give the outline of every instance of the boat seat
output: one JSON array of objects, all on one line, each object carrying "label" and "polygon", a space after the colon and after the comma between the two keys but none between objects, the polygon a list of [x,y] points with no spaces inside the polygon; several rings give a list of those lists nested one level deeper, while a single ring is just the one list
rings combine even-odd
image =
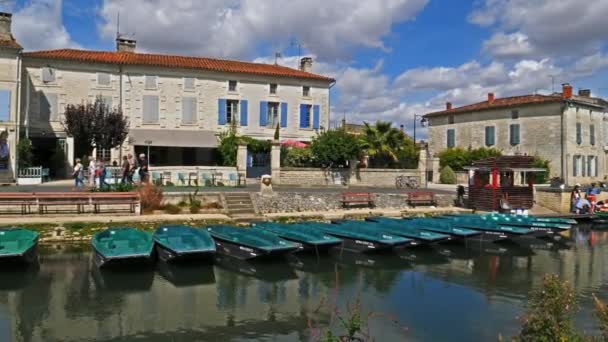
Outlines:
[{"label": "boat seat", "polygon": [[7,241],[0,245],[0,247],[1,249],[18,251],[17,250],[19,249],[19,245],[18,241]]},{"label": "boat seat", "polygon": [[114,241],[110,246],[110,248],[114,249],[119,248],[129,248],[129,241],[125,240],[116,240],[118,241]]}]

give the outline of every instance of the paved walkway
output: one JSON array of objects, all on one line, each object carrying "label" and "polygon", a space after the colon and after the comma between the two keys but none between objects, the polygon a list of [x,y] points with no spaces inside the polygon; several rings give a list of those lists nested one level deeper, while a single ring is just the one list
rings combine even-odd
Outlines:
[{"label": "paved walkway", "polygon": [[31,216],[27,217],[21,216],[4,216],[0,217],[0,226],[38,224],[44,224],[53,223],[59,225],[66,223],[84,222],[87,223],[118,223],[141,222],[176,222],[199,221],[232,221],[232,218],[224,214],[183,214],[177,215],[162,214],[158,215],[142,215],[136,216],[126,215],[122,216],[112,215],[83,215],[61,216],[50,215],[42,216]]}]

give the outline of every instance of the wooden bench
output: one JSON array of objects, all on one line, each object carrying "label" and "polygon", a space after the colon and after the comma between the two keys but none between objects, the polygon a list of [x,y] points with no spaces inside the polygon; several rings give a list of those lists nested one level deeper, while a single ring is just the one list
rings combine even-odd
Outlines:
[{"label": "wooden bench", "polygon": [[135,213],[137,207],[140,203],[140,199],[138,193],[134,192],[100,192],[98,193],[90,193],[89,195],[90,201],[94,208],[94,213],[100,213],[100,205],[129,205],[130,211],[131,213]]},{"label": "wooden bench", "polygon": [[36,205],[37,203],[36,199],[32,193],[26,192],[0,192],[0,206],[6,206],[10,207],[15,206],[20,206],[22,215],[29,214],[32,205]]},{"label": "wooden bench", "polygon": [[411,192],[407,193],[407,200],[408,204],[414,207],[417,205],[423,204],[432,205],[436,205],[436,201],[434,192],[428,191],[413,191],[415,192]]},{"label": "wooden bench", "polygon": [[357,193],[351,192],[345,192],[347,193],[342,193],[342,197],[341,202],[343,207],[348,207],[352,205],[366,205],[372,208],[375,206],[375,202],[374,195],[368,192],[361,192]]},{"label": "wooden bench", "polygon": [[79,192],[41,192],[32,194],[37,199],[38,209],[40,214],[48,213],[48,208],[54,206],[75,206],[78,213],[84,213],[84,206],[90,204],[89,193]]}]

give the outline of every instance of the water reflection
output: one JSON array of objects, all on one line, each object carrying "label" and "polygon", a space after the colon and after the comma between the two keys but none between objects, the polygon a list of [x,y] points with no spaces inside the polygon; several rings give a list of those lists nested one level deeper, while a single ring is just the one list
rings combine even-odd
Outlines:
[{"label": "water reflection", "polygon": [[[581,295],[583,311],[578,315],[578,324],[589,331],[595,330],[589,297],[592,292],[608,299],[608,233],[581,229],[573,231],[568,244],[535,242],[532,247],[509,244],[469,246],[442,245],[439,251],[404,251],[395,255],[368,255],[345,252],[322,257],[294,256],[280,263],[258,263],[218,257],[214,266],[158,264],[154,270],[99,271],[90,263],[90,252],[86,246],[53,246],[42,249],[39,266],[22,271],[14,270],[0,272],[0,338],[8,336],[15,341],[82,341],[86,340],[119,341],[139,340],[154,341],[241,341],[245,340],[308,341],[311,333],[309,324],[322,327],[330,321],[334,303],[342,307],[356,298],[360,299],[364,313],[373,311],[394,315],[397,321],[408,327],[407,340],[448,340],[453,341],[494,340],[499,332],[507,336],[516,332],[518,325],[516,318],[522,309],[527,293],[540,283],[543,273],[557,273],[574,285]],[[384,319],[374,319],[369,323],[378,341],[400,340],[405,336],[402,327]]]}]

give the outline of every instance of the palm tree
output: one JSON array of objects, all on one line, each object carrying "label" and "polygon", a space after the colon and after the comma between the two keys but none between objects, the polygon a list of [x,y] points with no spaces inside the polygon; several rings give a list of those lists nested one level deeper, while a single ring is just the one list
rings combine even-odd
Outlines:
[{"label": "palm tree", "polygon": [[363,133],[360,137],[360,144],[362,149],[370,158],[375,164],[378,163],[387,164],[391,161],[396,162],[399,158],[399,152],[406,148],[408,141],[408,137],[399,129],[392,127],[392,123],[383,121],[378,121],[373,126],[367,123],[364,123]]}]

